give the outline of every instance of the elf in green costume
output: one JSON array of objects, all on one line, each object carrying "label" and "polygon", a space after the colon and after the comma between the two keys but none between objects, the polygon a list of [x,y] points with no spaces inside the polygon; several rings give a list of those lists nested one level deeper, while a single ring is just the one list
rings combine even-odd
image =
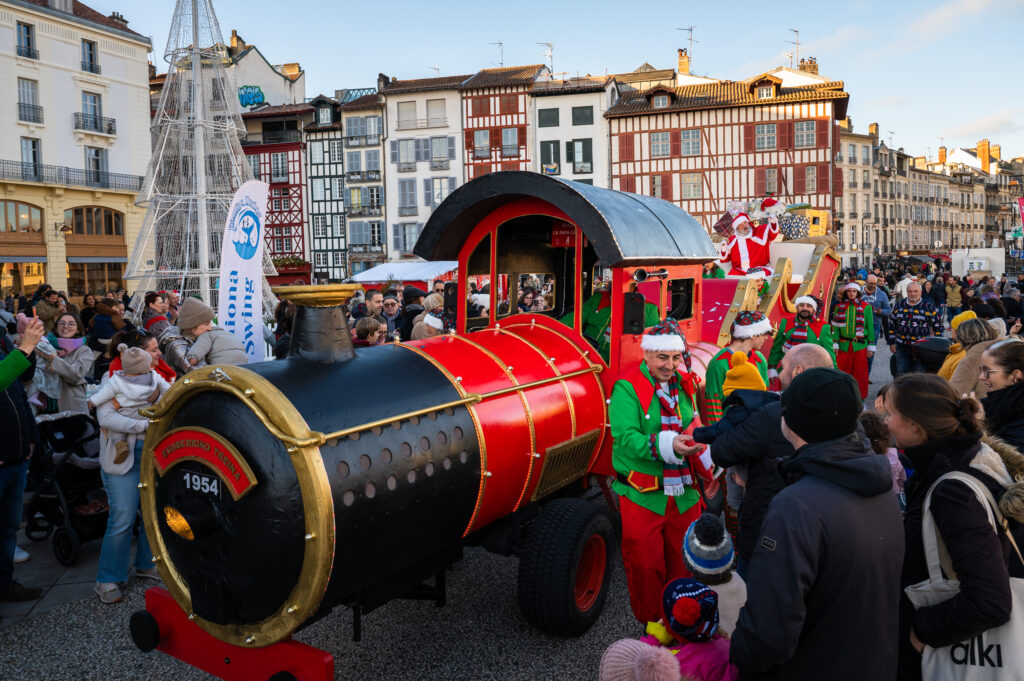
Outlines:
[{"label": "elf in green costume", "polygon": [[825,323],[824,319],[817,319],[821,305],[816,297],[809,295],[804,295],[795,299],[796,313],[793,317],[783,317],[775,336],[768,360],[768,379],[778,378],[778,367],[784,355],[795,346],[805,343],[811,343],[819,345],[829,353],[835,363],[836,359],[831,325]]},{"label": "elf in green costume", "polygon": [[[611,343],[610,326],[611,309],[610,295],[607,290],[594,292],[583,304],[581,317],[582,327],[582,334],[596,343],[597,350],[606,363],[609,361]],[[649,328],[658,324],[660,320],[658,309],[656,305],[645,301],[644,318],[644,329]],[[571,310],[559,320],[571,328],[573,324],[573,314]]]},{"label": "elf in green costume", "polygon": [[617,477],[612,486],[619,495],[622,524],[622,554],[633,613],[640,622],[656,622],[661,616],[660,600],[663,586],[673,579],[690,576],[682,558],[681,548],[687,528],[700,514],[703,505],[693,476],[714,482],[713,467],[708,449],[693,454],[692,429],[700,424],[695,402],[700,380],[692,373],[684,336],[676,320],[669,318],[647,331],[641,343],[645,358],[639,366],[625,371],[613,387],[609,409],[610,428],[613,441],[613,465]]},{"label": "elf in green costume", "polygon": [[756,366],[767,386],[768,380],[768,363],[758,349],[773,332],[770,321],[758,311],[745,311],[738,314],[731,327],[731,343],[717,353],[708,365],[705,374],[705,419],[709,425],[721,419],[723,414],[722,403],[724,399],[723,386],[727,372],[730,368],[730,358],[734,352],[739,351],[746,353],[749,362]]}]

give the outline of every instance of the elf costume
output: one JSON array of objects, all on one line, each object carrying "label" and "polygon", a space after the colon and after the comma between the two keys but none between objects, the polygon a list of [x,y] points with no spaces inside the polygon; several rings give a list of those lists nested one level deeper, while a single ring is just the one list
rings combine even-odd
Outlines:
[{"label": "elf costume", "polygon": [[[730,366],[731,357],[734,351],[727,347],[717,353],[708,365],[705,374],[705,416],[709,425],[721,419],[723,414],[722,404],[724,400],[723,385]],[[772,332],[771,322],[762,314],[755,311],[739,312],[731,328],[731,335],[734,340],[745,339]],[[768,384],[768,364],[761,352],[755,349],[748,357],[748,361],[756,366],[764,382]]]},{"label": "elf costume", "polygon": [[[597,350],[605,362],[609,361],[611,342],[609,329],[611,313],[610,294],[606,291],[597,291],[584,302],[581,315],[582,333],[586,338],[595,341]],[[658,324],[660,320],[657,306],[650,303],[645,303],[644,318],[644,327],[649,328]],[[571,328],[574,320],[571,310],[559,320]]]},{"label": "elf costume", "polygon": [[[841,291],[841,299],[834,308],[832,322],[835,332],[834,346],[837,351],[837,368],[853,377],[859,385],[862,399],[867,399],[869,384],[868,351],[874,353],[876,337],[874,327],[872,306],[860,298],[861,290],[860,286],[854,282],[849,282]],[[858,297],[850,301],[847,296],[847,291],[855,291]]]},{"label": "elf costume", "polygon": [[823,319],[817,318],[820,310],[819,302],[814,296],[806,295],[799,297],[793,302],[797,305],[804,304],[812,305],[816,315],[809,321],[805,321],[797,314],[782,317],[779,328],[774,338],[768,361],[768,378],[776,378],[778,374],[778,367],[784,355],[795,346],[805,343],[814,343],[825,349],[836,364],[836,357],[831,325],[825,323]]},{"label": "elf costume", "polygon": [[699,379],[692,373],[683,333],[674,319],[667,319],[644,334],[641,345],[645,351],[683,352],[684,366],[666,383],[655,382],[645,362],[623,374],[613,387],[609,408],[610,428],[613,441],[613,466],[617,475],[612,488],[619,494],[622,523],[622,552],[633,613],[640,622],[656,621],[661,615],[659,606],[662,588],[668,581],[689,575],[682,558],[682,543],[689,525],[699,517],[702,506],[694,475],[714,483],[714,468],[707,449],[698,455],[680,458],[673,451],[673,441],[680,433],[688,434],[701,423],[695,409]]}]

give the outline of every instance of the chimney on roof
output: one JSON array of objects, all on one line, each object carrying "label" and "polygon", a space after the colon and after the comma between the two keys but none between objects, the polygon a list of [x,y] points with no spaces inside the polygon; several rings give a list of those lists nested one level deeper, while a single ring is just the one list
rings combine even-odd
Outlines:
[{"label": "chimney on roof", "polygon": [[73,14],[73,7],[72,0],[47,0],[47,6],[52,9],[58,11],[70,14]]},{"label": "chimney on roof", "polygon": [[126,20],[124,16],[117,12],[112,12],[109,18],[120,26],[120,28],[126,29],[128,25],[128,20]]},{"label": "chimney on roof", "polygon": [[875,137],[878,137],[879,127],[877,123],[871,123],[868,127],[868,134]]},{"label": "chimney on roof", "polygon": [[848,131],[852,131],[852,120],[849,116],[847,116],[837,122],[840,128]]},{"label": "chimney on roof", "polygon": [[385,74],[379,72],[377,80],[377,86],[378,92],[387,86],[391,79]]},{"label": "chimney on roof", "polygon": [[990,145],[990,153],[993,158],[997,161],[1001,161],[1001,145],[995,144]]},{"label": "chimney on roof", "polygon": [[678,50],[678,75],[689,75],[690,71],[690,57],[688,56],[687,49],[683,48]]},{"label": "chimney on roof", "polygon": [[818,75],[818,65],[815,57],[805,58],[801,58],[799,62],[798,69],[800,71]]},{"label": "chimney on roof", "polygon": [[148,71],[149,79],[152,80],[156,77],[157,73],[156,66],[150,61],[148,61]]},{"label": "chimney on roof", "polygon": [[947,157],[947,148],[944,146],[940,146],[938,149],[938,163],[941,165],[945,165]]},{"label": "chimney on roof", "polygon": [[990,163],[991,151],[989,139],[983,139],[978,142],[977,147],[977,155],[981,163],[982,172],[988,174],[990,171]]}]

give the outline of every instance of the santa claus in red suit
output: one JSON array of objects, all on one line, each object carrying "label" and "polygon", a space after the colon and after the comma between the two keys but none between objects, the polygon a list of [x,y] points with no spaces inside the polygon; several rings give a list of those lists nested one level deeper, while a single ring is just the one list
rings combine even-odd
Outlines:
[{"label": "santa claus in red suit", "polygon": [[738,213],[731,224],[735,232],[729,239],[723,242],[721,262],[729,275],[765,277],[773,275],[773,270],[769,267],[770,257],[769,246],[779,233],[779,225],[777,217],[770,215],[767,224],[754,227],[745,213]]}]

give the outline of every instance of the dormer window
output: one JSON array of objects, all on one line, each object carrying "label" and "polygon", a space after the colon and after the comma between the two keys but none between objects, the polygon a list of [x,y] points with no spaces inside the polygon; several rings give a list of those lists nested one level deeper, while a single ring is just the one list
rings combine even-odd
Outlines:
[{"label": "dormer window", "polygon": [[757,99],[768,99],[774,97],[774,87],[770,85],[757,86]]},{"label": "dormer window", "polygon": [[318,108],[318,118],[317,120],[318,124],[326,125],[332,123],[332,113],[330,107],[325,106]]},{"label": "dormer window", "polygon": [[655,95],[652,99],[652,107],[658,109],[663,108],[667,108],[669,105],[669,99],[668,95],[661,94],[659,95]]}]

